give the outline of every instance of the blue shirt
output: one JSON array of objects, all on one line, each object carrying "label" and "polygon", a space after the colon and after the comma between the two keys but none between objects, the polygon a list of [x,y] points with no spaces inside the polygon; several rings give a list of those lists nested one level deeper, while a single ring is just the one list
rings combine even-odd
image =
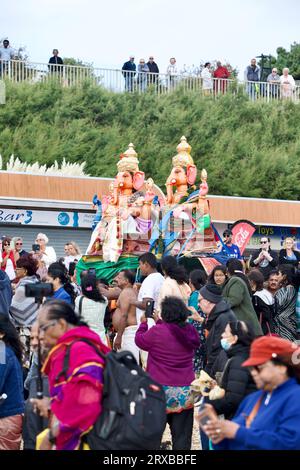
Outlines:
[{"label": "blue shirt", "polygon": [[222,252],[226,255],[231,258],[242,259],[242,257],[238,246],[234,244],[230,245],[232,246],[225,245],[225,247],[223,247]]},{"label": "blue shirt", "polygon": [[[23,379],[22,367],[14,352],[10,347],[5,345],[5,363],[0,360],[0,396],[5,393],[7,395],[7,399],[0,404],[0,418],[8,417],[18,415],[24,413]],[[4,348],[2,344],[1,349]]]},{"label": "blue shirt", "polygon": [[[225,439],[217,445],[212,445],[215,450],[300,450],[300,387],[295,378],[291,378],[274,390],[271,395],[263,391],[259,391],[249,395],[243,400],[235,416],[232,421],[241,424],[234,439]],[[246,422],[245,418],[249,416],[255,405],[263,394],[263,399],[256,416],[252,422],[250,428],[246,428]]]},{"label": "blue shirt", "polygon": [[67,293],[63,287],[62,287],[55,291],[51,299],[59,299],[64,301],[70,304],[72,304],[71,296]]}]

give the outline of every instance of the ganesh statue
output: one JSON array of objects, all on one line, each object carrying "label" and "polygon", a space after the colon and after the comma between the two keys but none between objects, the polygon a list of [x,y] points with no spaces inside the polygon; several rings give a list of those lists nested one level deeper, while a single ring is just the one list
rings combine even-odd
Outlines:
[{"label": "ganesh statue", "polygon": [[172,169],[166,181],[166,205],[163,209],[165,214],[161,218],[162,222],[160,228],[160,236],[164,241],[164,254],[178,255],[189,253],[192,255],[206,251],[213,251],[216,247],[215,237],[211,227],[209,209],[209,203],[206,197],[208,192],[207,177],[207,172],[202,169],[201,176],[201,182],[197,189],[196,183],[197,169],[190,152],[191,152],[191,147],[183,135],[180,143],[177,147],[177,153],[172,160]]},{"label": "ganesh statue", "polygon": [[146,192],[141,191],[145,183],[145,174],[139,170],[139,162],[133,144],[130,143],[126,152],[120,155],[120,159],[117,164],[118,172],[110,189],[110,195],[102,197],[102,217],[93,232],[87,252],[88,255],[101,255],[104,262],[117,262],[122,253],[131,254],[140,254],[149,250],[149,235],[155,219],[157,210],[154,203],[155,195],[152,189],[153,185],[153,180],[147,180],[146,185]]}]

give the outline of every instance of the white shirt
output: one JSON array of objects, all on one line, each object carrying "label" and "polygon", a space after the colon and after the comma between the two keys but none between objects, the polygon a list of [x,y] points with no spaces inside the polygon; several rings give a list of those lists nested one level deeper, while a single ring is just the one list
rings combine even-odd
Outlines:
[{"label": "white shirt", "polygon": [[170,64],[167,68],[167,75],[174,76],[178,74],[178,72],[177,68],[175,64],[174,65]]},{"label": "white shirt", "polygon": [[[158,305],[158,300],[161,287],[164,281],[164,277],[159,273],[152,273],[146,277],[141,286],[139,292],[138,297],[138,301],[141,302],[146,298],[154,299],[154,308],[157,309]],[[137,308],[136,313],[137,322],[139,325],[141,316],[144,314],[144,310]]]},{"label": "white shirt", "polygon": [[[83,297],[81,312],[81,319],[87,323],[91,330],[98,334],[105,345],[107,345],[107,342],[105,332],[104,320],[106,309],[108,302],[105,297],[105,302],[98,302],[93,300],[86,297]],[[79,307],[81,295],[75,299],[75,313],[79,316]]]},{"label": "white shirt", "polygon": [[43,252],[42,258],[41,258],[47,267],[48,268],[50,264],[56,262],[57,258],[56,253],[53,247],[49,246],[47,246],[44,253]]},{"label": "white shirt", "polygon": [[203,78],[203,89],[209,90],[213,88],[213,83],[212,76],[208,68],[206,67],[202,70],[201,75],[202,80]]},{"label": "white shirt", "polygon": [[8,48],[1,47],[0,50],[0,59],[3,61],[10,61],[14,56],[14,50],[10,47],[6,47]]},{"label": "white shirt", "polygon": [[77,255],[69,255],[65,257],[63,262],[67,269],[68,271],[69,269],[69,267],[70,263],[76,261],[77,263],[81,257],[81,255],[79,254]]},{"label": "white shirt", "polygon": [[15,276],[15,271],[14,269],[12,260],[9,258],[8,257],[6,264],[6,266],[5,271],[8,276],[10,280],[11,281],[15,279],[16,275]]}]

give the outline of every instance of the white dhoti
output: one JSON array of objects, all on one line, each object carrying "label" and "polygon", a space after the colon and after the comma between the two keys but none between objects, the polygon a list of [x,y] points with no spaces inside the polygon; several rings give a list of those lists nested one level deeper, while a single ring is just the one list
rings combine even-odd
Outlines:
[{"label": "white dhoti", "polygon": [[135,335],[138,329],[138,325],[132,325],[134,326],[130,326],[126,327],[124,331],[122,336],[121,351],[125,351],[126,350],[131,352],[134,356],[138,364],[139,364],[139,354],[140,350],[135,343]]}]

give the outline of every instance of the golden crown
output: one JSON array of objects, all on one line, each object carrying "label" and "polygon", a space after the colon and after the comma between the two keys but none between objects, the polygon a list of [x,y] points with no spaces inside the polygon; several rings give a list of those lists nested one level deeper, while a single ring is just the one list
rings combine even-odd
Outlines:
[{"label": "golden crown", "polygon": [[128,149],[124,153],[120,155],[120,159],[117,164],[118,172],[122,172],[126,171],[133,172],[139,171],[139,162],[137,156],[137,154],[134,149],[134,146],[131,142],[128,146]]},{"label": "golden crown", "polygon": [[172,162],[173,167],[179,166],[182,167],[186,167],[189,165],[193,165],[194,163],[193,159],[190,154],[191,150],[191,146],[189,145],[185,136],[182,136],[178,145],[176,149],[178,153],[177,154],[177,155],[173,157]]}]

